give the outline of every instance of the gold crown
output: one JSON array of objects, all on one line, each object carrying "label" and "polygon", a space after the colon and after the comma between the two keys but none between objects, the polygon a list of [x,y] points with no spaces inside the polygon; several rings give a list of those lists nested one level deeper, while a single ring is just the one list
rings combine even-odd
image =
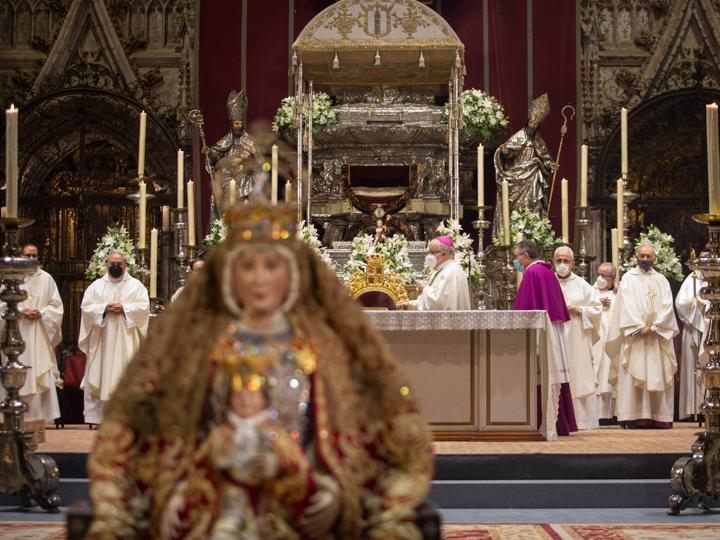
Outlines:
[{"label": "gold crown", "polygon": [[234,241],[241,241],[264,242],[289,240],[294,238],[296,231],[295,212],[292,207],[285,205],[271,206],[265,203],[255,203],[250,205],[232,207],[226,211],[224,218],[227,230],[227,238]]},{"label": "gold crown", "polygon": [[370,254],[366,256],[367,270],[367,274],[382,274],[384,271],[384,264],[385,256],[382,254]]}]

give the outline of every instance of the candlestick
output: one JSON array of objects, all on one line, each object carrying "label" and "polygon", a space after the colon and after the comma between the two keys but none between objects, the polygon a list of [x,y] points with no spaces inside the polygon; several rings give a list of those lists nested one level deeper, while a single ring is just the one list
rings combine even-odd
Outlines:
[{"label": "candlestick", "polygon": [[713,103],[706,106],[707,151],[708,175],[709,201],[709,210],[710,214],[720,214],[720,144],[718,136],[718,105]]},{"label": "candlestick", "polygon": [[627,175],[628,171],[628,122],[627,109],[623,107],[621,110],[621,174]]},{"label": "candlestick", "polygon": [[[616,195],[617,199],[617,205],[616,209],[617,213],[617,220],[616,224],[619,249],[622,249],[624,242],[620,239],[624,239],[624,187],[623,178],[617,180],[617,187],[616,185],[617,193]],[[622,259],[618,259],[618,263],[622,263]]]},{"label": "candlestick", "polygon": [[484,206],[484,148],[482,144],[479,144],[477,150],[477,165],[478,173],[477,180],[477,204],[479,208]]},{"label": "candlestick", "polygon": [[195,209],[194,186],[194,181],[188,181],[187,186],[188,210],[188,242],[189,246],[196,246],[195,218]]},{"label": "candlestick", "polygon": [[510,244],[510,223],[509,200],[509,186],[507,180],[502,180],[502,207],[503,229],[503,241],[504,245],[509,246]]},{"label": "candlestick", "polygon": [[292,184],[288,179],[285,184],[284,193],[285,204],[290,204],[292,201]]},{"label": "candlestick", "polygon": [[561,238],[561,242],[565,244],[569,244],[569,218],[568,195],[568,180],[563,178],[561,182],[561,218],[562,216],[561,225],[562,231]]},{"label": "candlestick", "polygon": [[583,206],[576,207],[577,225],[577,233],[578,243],[576,257],[577,262],[574,270],[577,275],[586,280],[590,277],[588,276],[589,263],[596,257],[587,255],[587,230],[590,223],[590,219],[588,219],[588,208]]},{"label": "candlestick", "polygon": [[161,207],[162,219],[162,229],[164,233],[170,230],[170,207],[165,205]]},{"label": "candlestick", "polygon": [[184,209],[184,153],[182,150],[178,150],[177,155],[177,208]]},{"label": "candlestick", "polygon": [[611,228],[611,261],[617,272],[618,267],[619,255],[618,249],[619,243],[618,231],[617,228]]},{"label": "candlestick", "polygon": [[271,158],[271,201],[272,205],[277,205],[278,199],[278,145],[272,145]]},{"label": "candlestick", "polygon": [[231,206],[235,205],[237,196],[236,186],[236,182],[234,179],[229,181],[228,186],[229,193],[227,195],[229,206]]},{"label": "candlestick", "polygon": [[584,144],[581,147],[581,171],[580,194],[580,207],[587,207],[588,205],[587,191],[588,183],[588,146]]},{"label": "candlestick", "polygon": [[146,129],[147,115],[143,110],[140,114],[139,139],[138,158],[138,176],[140,177],[144,176],[145,166],[145,157],[146,135]]},{"label": "candlestick", "polygon": [[157,276],[158,242],[158,232],[156,228],[152,228],[150,238],[150,277],[149,296],[152,298],[157,298]]},{"label": "candlestick", "polygon": [[491,206],[480,206],[478,209],[478,219],[472,222],[473,228],[478,231],[478,240],[477,259],[479,279],[476,287],[478,292],[477,297],[478,302],[477,309],[482,310],[486,310],[487,304],[488,286],[487,288],[484,241],[484,231],[490,227],[491,223],[485,219],[485,211],[493,208]]},{"label": "candlestick", "polygon": [[142,179],[139,183],[138,218],[139,222],[139,228],[137,246],[140,250],[146,248],[146,218],[147,198],[146,183]]},{"label": "candlestick", "polygon": [[8,218],[17,218],[18,208],[18,110],[12,104],[10,108],[6,110],[6,205],[7,209],[6,214]]}]

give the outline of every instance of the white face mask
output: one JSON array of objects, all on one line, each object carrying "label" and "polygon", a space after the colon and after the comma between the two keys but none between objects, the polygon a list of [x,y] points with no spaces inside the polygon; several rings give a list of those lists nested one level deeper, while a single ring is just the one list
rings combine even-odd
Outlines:
[{"label": "white face mask", "polygon": [[428,253],[425,258],[424,263],[425,267],[434,270],[437,264],[437,260],[435,256],[435,255]]},{"label": "white face mask", "polygon": [[557,265],[556,265],[555,269],[557,274],[561,277],[564,278],[568,276],[570,272],[570,268],[568,264],[562,263]]},{"label": "white face mask", "polygon": [[596,287],[599,289],[604,290],[609,288],[610,284],[603,276],[598,276],[596,280]]}]

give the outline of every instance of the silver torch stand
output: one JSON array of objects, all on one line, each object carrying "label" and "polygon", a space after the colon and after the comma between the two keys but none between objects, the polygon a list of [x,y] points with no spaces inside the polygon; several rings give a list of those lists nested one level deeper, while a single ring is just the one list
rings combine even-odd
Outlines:
[{"label": "silver torch stand", "polygon": [[174,247],[174,254],[177,284],[176,289],[180,287],[184,286],[187,275],[187,268],[188,258],[187,243],[188,237],[187,223],[185,217],[187,212],[187,208],[173,208],[172,211],[175,217],[174,230],[175,230]]},{"label": "silver torch stand", "polygon": [[480,280],[477,285],[478,295],[478,301],[477,310],[486,310],[487,285],[484,246],[484,231],[490,227],[491,223],[485,219],[485,211],[493,209],[493,206],[478,206],[478,219],[472,222],[472,226],[478,232],[478,241],[477,260]]},{"label": "silver torch stand", "polygon": [[577,258],[579,262],[577,265],[575,270],[576,274],[587,281],[589,276],[588,273],[589,263],[595,258],[587,254],[587,232],[590,221],[587,216],[588,211],[588,207],[583,206],[576,207],[578,218],[576,222],[578,226],[579,235],[578,249]]},{"label": "silver torch stand", "polygon": [[5,239],[0,260],[0,299],[8,306],[4,314],[5,327],[0,344],[5,360],[0,369],[0,381],[6,392],[6,398],[0,402],[0,408],[4,423],[0,432],[0,492],[20,495],[25,505],[31,507],[40,506],[49,512],[59,512],[60,498],[57,493],[60,472],[52,457],[34,454],[37,448],[32,433],[24,431],[23,415],[28,411],[28,405],[24,402],[19,393],[25,382],[29,368],[18,360],[26,348],[19,329],[20,313],[17,306],[27,298],[27,292],[20,288],[26,277],[35,271],[38,265],[36,260],[21,257],[18,239],[19,229],[31,225],[35,220],[20,218],[0,218],[0,228],[4,231]]},{"label": "silver torch stand", "polygon": [[707,246],[708,256],[695,258],[691,263],[691,269],[701,271],[708,285],[699,291],[699,296],[708,302],[709,308],[706,313],[709,324],[704,346],[708,356],[707,364],[701,368],[705,399],[700,408],[700,413],[704,415],[705,430],[699,433],[697,438],[692,445],[692,456],[678,459],[674,464],[671,471],[671,484],[672,494],[669,498],[669,514],[678,515],[681,510],[691,507],[700,507],[708,509],[720,493],[720,214],[699,214],[693,216],[694,221],[708,226],[709,238]]},{"label": "silver torch stand", "polygon": [[503,309],[508,310],[512,310],[516,294],[517,278],[517,272],[514,267],[513,244],[502,246],[505,251],[506,263],[503,272],[504,281],[502,299]]}]

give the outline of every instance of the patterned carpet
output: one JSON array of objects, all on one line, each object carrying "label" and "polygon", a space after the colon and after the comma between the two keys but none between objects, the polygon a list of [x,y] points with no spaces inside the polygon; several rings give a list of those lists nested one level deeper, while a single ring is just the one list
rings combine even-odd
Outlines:
[{"label": "patterned carpet", "polygon": [[[720,525],[711,524],[705,525],[550,525],[546,524],[525,525],[499,524],[497,525],[448,525],[444,527],[444,540],[451,540],[714,540],[720,537]],[[65,530],[63,524],[53,523],[42,523],[0,522],[0,540],[60,540],[65,538]]]}]

